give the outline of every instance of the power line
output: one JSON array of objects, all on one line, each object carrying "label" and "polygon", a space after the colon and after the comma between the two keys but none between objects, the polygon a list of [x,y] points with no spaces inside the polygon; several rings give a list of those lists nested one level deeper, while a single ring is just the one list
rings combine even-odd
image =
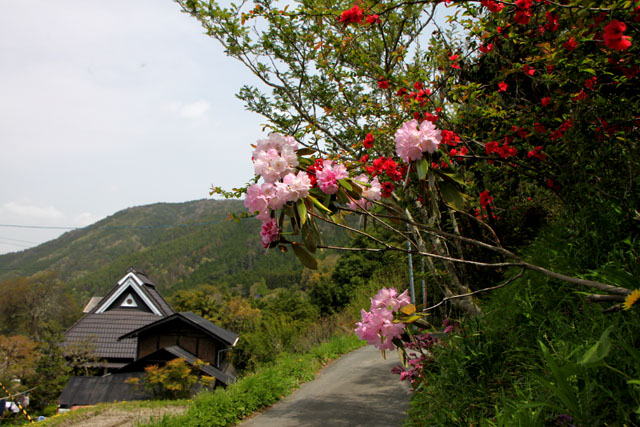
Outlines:
[{"label": "power line", "polygon": [[78,229],[78,227],[66,227],[44,226],[23,225],[5,224],[0,224],[0,227],[22,228],[39,229],[60,229],[71,230]]},{"label": "power line", "polygon": [[[131,225],[109,225],[99,226],[95,224],[83,227],[46,226],[34,225],[3,224],[0,224],[0,227],[15,228],[42,229],[74,230],[85,229],[83,228],[92,229],[98,228],[105,229],[143,229],[162,228],[181,227],[202,226],[220,224],[229,220],[225,219],[226,220],[220,220],[204,222],[194,223],[165,224]],[[242,220],[252,218],[254,217],[247,218],[241,217]]]},{"label": "power line", "polygon": [[28,241],[24,240],[17,239],[4,237],[0,236],[0,239],[12,241],[17,242],[35,244],[39,244],[39,242]]}]

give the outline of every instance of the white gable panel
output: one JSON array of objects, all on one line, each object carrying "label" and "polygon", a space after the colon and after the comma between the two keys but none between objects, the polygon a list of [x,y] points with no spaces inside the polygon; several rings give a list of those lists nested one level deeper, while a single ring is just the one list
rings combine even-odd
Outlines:
[{"label": "white gable panel", "polygon": [[144,293],[139,288],[144,284],[133,273],[129,273],[119,281],[119,289],[106,301],[96,310],[96,313],[103,313],[109,309],[112,305],[125,291],[130,290],[134,291],[143,301],[152,312],[157,315],[162,316],[162,313]]}]

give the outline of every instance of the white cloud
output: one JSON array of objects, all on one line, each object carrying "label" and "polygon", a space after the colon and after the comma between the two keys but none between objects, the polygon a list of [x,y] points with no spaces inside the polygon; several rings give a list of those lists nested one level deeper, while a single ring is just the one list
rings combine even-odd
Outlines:
[{"label": "white cloud", "polygon": [[20,217],[20,218],[27,217],[25,218],[44,220],[55,220],[64,218],[64,214],[53,206],[40,206],[29,203],[11,201],[3,204],[0,208],[0,213],[4,215]]},{"label": "white cloud", "polygon": [[206,101],[201,99],[201,100],[186,104],[182,102],[173,102],[165,104],[165,109],[170,112],[177,114],[183,118],[192,119],[197,119],[203,117],[211,108],[210,104]]}]

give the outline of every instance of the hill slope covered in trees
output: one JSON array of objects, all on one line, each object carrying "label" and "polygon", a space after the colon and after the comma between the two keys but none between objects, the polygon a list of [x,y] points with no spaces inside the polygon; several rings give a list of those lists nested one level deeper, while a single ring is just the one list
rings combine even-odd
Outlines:
[{"label": "hill slope covered in trees", "polygon": [[[185,203],[160,203],[126,209],[85,228],[68,232],[56,239],[28,250],[0,256],[0,280],[12,277],[27,276],[43,271],[56,271],[61,279],[71,287],[74,293],[82,299],[90,295],[101,295],[108,291],[119,276],[131,266],[146,272],[156,283],[162,292],[167,295],[178,289],[187,289],[203,284],[211,284],[242,293],[255,283],[263,283],[269,288],[292,286],[298,282],[303,268],[293,255],[264,250],[260,241],[259,222],[251,218],[238,221],[229,220],[229,213],[245,211],[240,200],[199,200]],[[328,239],[341,239],[335,231],[329,230]]]}]

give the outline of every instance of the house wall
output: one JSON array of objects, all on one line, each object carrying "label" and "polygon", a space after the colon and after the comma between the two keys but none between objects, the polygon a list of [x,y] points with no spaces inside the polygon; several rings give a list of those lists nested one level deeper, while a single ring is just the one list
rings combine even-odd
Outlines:
[{"label": "house wall", "polygon": [[181,347],[195,355],[200,359],[208,363],[212,366],[216,366],[216,362],[217,350],[224,348],[209,336],[198,330],[182,322],[172,322],[147,331],[138,335],[138,350],[136,359],[139,359],[161,348],[176,345]]}]

